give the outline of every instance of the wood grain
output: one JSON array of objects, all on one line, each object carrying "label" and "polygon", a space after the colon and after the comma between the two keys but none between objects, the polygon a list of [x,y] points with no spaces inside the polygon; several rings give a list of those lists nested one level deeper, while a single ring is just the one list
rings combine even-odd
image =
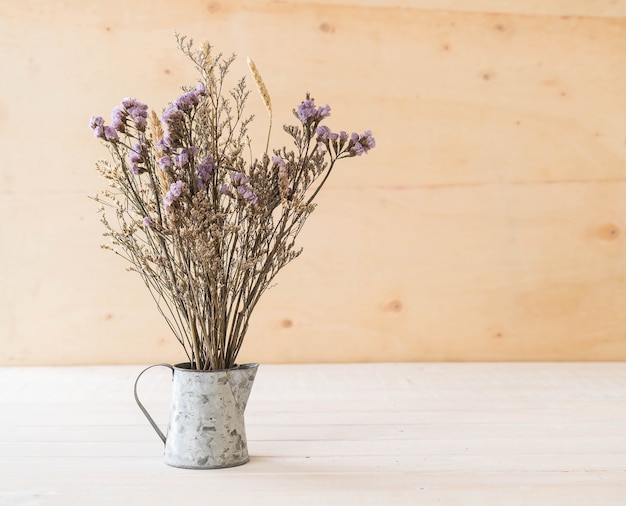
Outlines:
[{"label": "wood grain", "polygon": [[[78,364],[176,361],[183,358],[139,280],[123,270],[125,265],[98,249],[102,230],[88,196],[102,188],[93,162],[107,154],[86,128],[90,114],[105,115],[124,96],[133,95],[159,110],[196,76],[175,46],[174,30],[240,55],[234,72],[245,75],[247,54],[254,59],[272,95],[275,125],[291,121],[291,110],[307,92],[332,107],[331,128],[374,132],[378,145],[368,156],[348,161],[335,173],[300,239],[305,253],[282,273],[257,310],[241,359],[268,362],[406,361],[421,360],[626,360],[626,141],[626,2],[412,1],[353,1],[288,2],[112,1],[21,2],[5,0],[0,7],[0,65],[4,72],[0,98],[0,364]],[[263,146],[266,117],[262,100],[254,95],[249,103],[258,117],[253,133]],[[273,143],[281,146],[287,139],[276,128]]]}]

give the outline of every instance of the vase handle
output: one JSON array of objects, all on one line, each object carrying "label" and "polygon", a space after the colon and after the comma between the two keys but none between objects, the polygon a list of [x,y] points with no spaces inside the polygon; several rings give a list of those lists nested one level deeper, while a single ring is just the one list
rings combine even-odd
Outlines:
[{"label": "vase handle", "polygon": [[154,367],[162,366],[171,369],[173,375],[174,374],[174,370],[173,366],[168,364],[163,363],[159,364],[152,365],[143,370],[137,377],[134,386],[134,397],[137,404],[145,416],[164,444],[166,443],[166,437],[157,425],[146,409],[140,401],[138,397],[137,388],[138,383],[140,378],[145,372]]}]

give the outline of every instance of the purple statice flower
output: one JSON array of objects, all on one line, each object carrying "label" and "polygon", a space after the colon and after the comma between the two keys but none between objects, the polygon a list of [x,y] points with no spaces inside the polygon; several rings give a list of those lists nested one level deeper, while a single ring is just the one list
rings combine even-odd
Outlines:
[{"label": "purple statice flower", "polygon": [[133,151],[132,149],[130,156],[129,154],[129,159],[131,163],[140,163],[143,161],[142,152],[143,151],[142,146],[140,143],[136,143],[133,147]]},{"label": "purple statice flower", "polygon": [[370,150],[376,146],[375,140],[372,135],[369,130],[360,135],[354,132],[351,134],[349,148],[352,156],[360,156]]},{"label": "purple statice flower", "polygon": [[172,183],[170,187],[163,200],[166,212],[172,204],[180,197],[185,187],[184,182],[179,180],[174,183]]},{"label": "purple statice flower", "polygon": [[[249,181],[245,174],[238,172],[231,171],[230,174],[231,182],[233,186],[237,191],[237,194],[246,200],[257,205],[258,201],[258,197],[247,184]],[[232,196],[228,189],[223,185],[220,191],[225,194]]]},{"label": "purple statice flower", "polygon": [[172,192],[168,191],[163,199],[163,203],[166,211],[168,211],[170,207],[173,203],[175,199],[171,193]]},{"label": "purple statice flower", "polygon": [[111,142],[117,142],[119,138],[115,129],[110,126],[105,126],[104,119],[99,116],[92,116],[90,119],[90,127],[93,131],[95,137]]},{"label": "purple statice flower", "polygon": [[179,154],[174,156],[173,160],[176,165],[181,168],[184,168],[189,165],[191,159],[198,153],[198,149],[192,146],[188,148],[182,148]]},{"label": "purple statice flower", "polygon": [[207,94],[206,86],[202,85],[198,85],[195,90],[185,92],[172,103],[165,110],[162,117],[164,126],[163,144],[165,148],[174,149],[181,146],[182,130],[185,114],[190,114],[193,110],[200,102],[200,97]]},{"label": "purple statice flower", "polygon": [[181,142],[183,135],[183,128],[184,114],[175,104],[171,104],[164,112],[162,116],[162,121],[164,125],[164,136],[161,143],[164,149],[174,149],[181,146]]},{"label": "purple statice flower", "polygon": [[330,107],[327,103],[326,105],[322,106],[317,109],[316,115],[320,120],[322,119],[330,116]]},{"label": "purple statice flower", "polygon": [[117,142],[119,139],[118,135],[116,130],[109,126],[105,126],[103,129],[104,139],[111,142]]},{"label": "purple statice flower", "polygon": [[121,100],[121,105],[125,108],[123,109],[129,110],[136,106],[139,102],[134,98],[130,97],[126,97]]},{"label": "purple statice flower", "polygon": [[143,108],[134,108],[131,112],[131,116],[135,124],[135,127],[140,131],[144,133],[147,125],[147,105],[141,104]]},{"label": "purple statice flower", "polygon": [[237,187],[241,185],[244,185],[249,182],[248,178],[243,174],[244,173],[231,171],[230,173],[231,181],[234,187]]},{"label": "purple statice flower", "polygon": [[242,185],[237,188],[238,193],[241,196],[246,200],[252,203],[257,204],[258,204],[258,198],[252,190],[246,185]]},{"label": "purple statice flower", "polygon": [[171,168],[172,164],[172,159],[168,156],[162,156],[158,161],[160,167],[164,170]]},{"label": "purple statice flower", "polygon": [[216,167],[211,156],[206,156],[203,160],[198,166],[197,169],[198,178],[197,179],[198,189],[202,190],[206,189],[206,184],[211,178],[216,168]]},{"label": "purple statice flower", "polygon": [[200,97],[206,95],[207,91],[203,84],[199,84],[195,89],[184,93],[175,101],[169,105],[162,115],[162,119],[164,126],[164,131],[163,146],[167,149],[175,149],[182,146],[183,131],[185,115],[190,115],[194,109],[200,102]]},{"label": "purple statice flower", "polygon": [[147,111],[148,108],[147,105],[140,102],[135,98],[131,97],[127,97],[121,100],[121,106],[130,114],[133,110],[140,111]]},{"label": "purple statice flower", "polygon": [[365,152],[363,146],[359,143],[360,138],[358,134],[354,132],[351,134],[350,145],[351,143],[351,148],[350,150],[352,155],[360,156]]},{"label": "purple statice flower", "polygon": [[182,120],[183,116],[183,112],[179,109],[175,103],[169,105],[163,113],[162,118],[164,122],[169,123],[176,121]]},{"label": "purple statice flower", "polygon": [[314,99],[307,99],[300,104],[297,109],[297,114],[300,120],[303,124],[307,122],[310,118],[314,116],[317,110],[314,103]]},{"label": "purple statice flower", "polygon": [[272,163],[277,166],[280,167],[285,167],[285,162],[281,157],[277,156],[273,156],[272,159]]},{"label": "purple statice flower", "polygon": [[100,126],[100,127],[104,126],[104,119],[100,116],[91,116],[89,125],[91,129],[94,129]]},{"label": "purple statice flower", "polygon": [[135,176],[142,174],[142,172],[144,172],[140,166],[136,164],[132,164],[131,167],[131,171]]},{"label": "purple statice flower", "polygon": [[133,148],[129,156],[129,160],[131,164],[131,170],[134,175],[139,175],[147,170],[139,165],[144,162],[143,153],[143,147],[140,143],[136,143]]},{"label": "purple statice flower", "polygon": [[329,127],[323,125],[316,128],[316,133],[318,136],[318,142],[324,142],[326,143],[330,141],[335,141],[339,138],[339,134],[332,132]]},{"label": "purple statice flower", "polygon": [[337,151],[342,151],[343,148],[349,140],[349,136],[346,131],[340,131],[338,135],[338,140],[339,140],[337,148]]},{"label": "purple statice flower", "polygon": [[147,125],[147,116],[148,106],[131,97],[122,99],[120,106],[115,108],[112,115],[112,125],[117,131],[124,132],[127,119],[130,116],[137,130],[144,132]]},{"label": "purple statice flower", "polygon": [[318,108],[315,106],[314,99],[310,99],[307,95],[307,99],[300,104],[296,109],[296,113],[301,122],[304,124],[311,122],[318,122],[330,115],[330,105],[325,105]]},{"label": "purple statice flower", "polygon": [[125,133],[126,123],[126,119],[127,115],[124,109],[119,107],[115,107],[112,112],[111,117],[112,118],[111,125],[112,128],[121,133]]},{"label": "purple statice flower", "polygon": [[183,182],[179,180],[171,184],[169,192],[175,197],[179,197],[181,194],[183,190],[185,185],[184,182]]},{"label": "purple statice flower", "polygon": [[205,181],[206,181],[211,177],[214,172],[216,168],[213,158],[209,155],[209,156],[205,157],[202,162],[198,166],[198,176]]},{"label": "purple statice flower", "polygon": [[372,149],[376,146],[376,143],[371,131],[367,130],[361,137],[360,142],[364,147],[365,151],[366,152]]},{"label": "purple statice flower", "polygon": [[332,132],[328,126],[322,125],[323,126],[319,126],[316,130],[316,134],[318,135],[318,141],[328,141]]},{"label": "purple statice flower", "polygon": [[192,111],[194,107],[198,105],[199,101],[199,97],[198,93],[194,90],[185,93],[178,98],[175,102],[176,107],[183,112],[188,113]]},{"label": "purple statice flower", "polygon": [[331,142],[334,150],[338,153],[341,148],[337,146],[336,142],[339,137],[339,134],[332,132],[329,127],[322,125],[316,128],[317,140],[318,144],[317,149],[319,153],[324,153],[324,146],[326,146],[326,149],[330,150]]},{"label": "purple statice flower", "polygon": [[224,183],[220,188],[219,192],[224,195],[231,195],[231,194],[226,183]]},{"label": "purple statice flower", "polygon": [[156,145],[159,151],[164,153],[168,152],[169,148],[169,147],[164,139],[165,138],[161,138],[157,141]]},{"label": "purple statice flower", "polygon": [[98,138],[104,138],[104,119],[99,116],[91,116],[89,125],[92,130],[95,137]]},{"label": "purple statice flower", "polygon": [[144,227],[149,228],[153,226],[153,223],[150,217],[148,216],[147,216],[143,218],[143,223]]}]

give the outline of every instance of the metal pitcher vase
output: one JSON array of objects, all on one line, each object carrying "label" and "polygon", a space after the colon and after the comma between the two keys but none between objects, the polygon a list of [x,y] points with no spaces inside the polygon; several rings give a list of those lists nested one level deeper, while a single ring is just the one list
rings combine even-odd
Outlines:
[{"label": "metal pitcher vase", "polygon": [[[134,393],[136,402],[165,445],[164,462],[171,466],[190,469],[209,469],[231,467],[244,464],[249,461],[244,420],[244,413],[259,364],[244,364],[230,369],[213,371],[202,371],[193,369],[189,363],[173,365],[157,364],[144,369],[135,380]],[[167,436],[163,434],[140,401],[137,394],[137,385],[140,378],[149,368],[163,366],[172,370],[173,380]]]}]

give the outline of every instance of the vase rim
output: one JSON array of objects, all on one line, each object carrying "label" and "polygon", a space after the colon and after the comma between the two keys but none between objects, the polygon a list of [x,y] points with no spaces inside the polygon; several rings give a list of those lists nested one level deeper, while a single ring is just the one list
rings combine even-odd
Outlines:
[{"label": "vase rim", "polygon": [[259,363],[235,364],[233,367],[225,369],[204,370],[200,370],[190,367],[192,366],[191,362],[184,362],[182,363],[174,364],[172,368],[184,371],[199,373],[215,373],[239,370],[254,369],[259,368]]}]

